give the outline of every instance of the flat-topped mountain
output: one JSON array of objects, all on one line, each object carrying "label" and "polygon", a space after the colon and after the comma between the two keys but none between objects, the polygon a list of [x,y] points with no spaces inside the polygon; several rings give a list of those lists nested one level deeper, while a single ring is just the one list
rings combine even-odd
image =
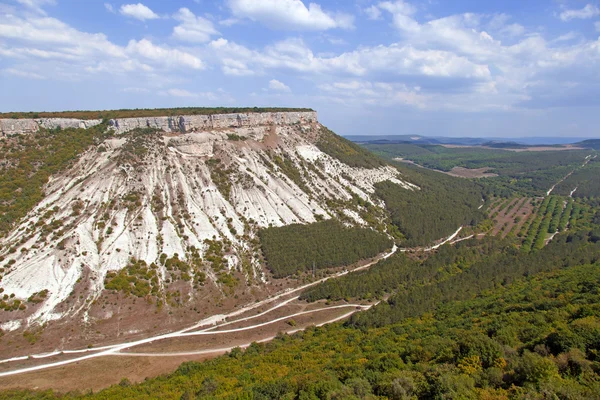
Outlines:
[{"label": "flat-topped mountain", "polygon": [[[333,134],[319,123],[314,111],[155,116],[91,120],[58,118],[4,119],[0,121],[6,137],[0,141],[5,151],[4,169],[15,168],[9,156],[29,147],[48,145],[47,152],[59,151],[53,147],[86,137],[90,144],[62,168],[51,174],[41,190],[39,200],[22,216],[4,224],[0,245],[3,293],[7,295],[0,313],[0,327],[5,333],[18,332],[45,324],[46,330],[60,332],[72,325],[85,330],[63,340],[99,341],[111,335],[155,330],[160,319],[160,329],[209,316],[238,304],[250,303],[295,282],[277,279],[303,272],[303,264],[282,263],[278,270],[276,260],[268,265],[259,232],[293,224],[324,225],[331,235],[342,238],[351,231],[361,235],[361,243],[343,245],[356,248],[371,240],[369,249],[344,262],[334,260],[321,266],[339,266],[375,255],[391,247],[383,201],[373,194],[377,183],[387,181],[406,191],[420,191],[417,185],[407,182],[396,169]],[[5,201],[6,215],[11,215],[19,197]],[[38,164],[33,161],[29,174],[33,177]]]}]

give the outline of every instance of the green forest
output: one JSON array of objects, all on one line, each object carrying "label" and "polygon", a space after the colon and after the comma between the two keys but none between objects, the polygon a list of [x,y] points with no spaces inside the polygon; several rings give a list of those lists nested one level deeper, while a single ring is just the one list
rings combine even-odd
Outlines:
[{"label": "green forest", "polygon": [[347,227],[335,220],[328,220],[306,225],[302,224],[294,224],[281,227],[274,227],[263,229],[259,232],[262,251],[266,260],[266,264],[276,278],[284,277],[303,272],[311,272],[314,263],[316,269],[344,266],[350,265],[360,260],[371,258],[391,248],[394,243],[387,236],[367,228]]},{"label": "green forest", "polygon": [[388,181],[376,184],[376,194],[384,201],[392,222],[405,237],[401,245],[407,247],[431,244],[435,241],[450,235],[459,227],[463,225],[475,225],[484,219],[484,215],[478,209],[482,202],[482,187],[476,182],[451,177],[435,172],[412,166],[399,166],[398,168],[409,182],[413,182],[419,186],[420,190],[408,190]]},{"label": "green forest", "polygon": [[[488,193],[507,197],[516,193],[524,195],[536,196],[545,194],[547,190],[574,170],[579,170],[588,155],[595,152],[590,150],[513,151],[502,149],[479,147],[464,147],[454,148],[436,145],[390,144],[365,144],[364,147],[390,161],[399,158],[409,160],[427,168],[446,172],[450,171],[455,167],[460,167],[472,169],[489,168],[486,172],[498,174],[498,177],[484,178],[480,179],[485,186]],[[581,183],[584,187],[586,179],[592,172],[584,168],[581,173],[574,173],[570,181],[565,183],[565,187],[571,187],[569,191]],[[599,196],[600,192],[596,191],[592,195]]]},{"label": "green forest", "polygon": [[577,170],[563,181],[556,186],[555,193],[567,196],[574,190],[572,196],[580,198],[600,197],[600,159],[597,157],[590,160],[590,162],[583,168]]}]

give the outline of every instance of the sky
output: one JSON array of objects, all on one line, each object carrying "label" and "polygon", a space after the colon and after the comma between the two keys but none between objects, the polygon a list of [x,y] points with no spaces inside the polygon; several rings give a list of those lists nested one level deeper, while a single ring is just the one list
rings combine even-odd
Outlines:
[{"label": "sky", "polygon": [[197,106],[253,107],[258,106],[311,107],[318,112],[320,121],[341,135],[418,135],[491,137],[600,137],[600,1],[586,0],[406,0],[385,1],[361,0],[150,0],[134,1],[98,0],[0,0],[0,111],[46,111]]}]

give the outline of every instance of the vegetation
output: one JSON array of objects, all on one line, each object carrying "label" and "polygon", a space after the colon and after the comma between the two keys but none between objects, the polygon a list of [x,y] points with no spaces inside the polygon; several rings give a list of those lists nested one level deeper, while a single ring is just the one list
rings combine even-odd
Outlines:
[{"label": "vegetation", "polygon": [[558,268],[566,268],[574,265],[595,262],[600,254],[600,244],[593,242],[590,232],[578,231],[577,233],[563,234],[554,239],[550,244],[536,253],[522,254],[511,241],[499,241],[485,253],[486,257],[482,258],[463,272],[452,276],[448,279],[429,285],[418,286],[392,296],[389,300],[370,310],[352,317],[350,324],[356,327],[365,327],[382,326],[395,323],[409,317],[413,317],[432,310],[436,307],[449,301],[469,299],[486,290],[490,290],[514,281],[521,277],[554,270]]},{"label": "vegetation", "polygon": [[385,203],[386,208],[390,214],[392,222],[402,233],[406,237],[402,245],[408,247],[423,245],[427,245],[454,232],[459,227],[463,225],[475,225],[485,218],[478,209],[481,204],[482,196],[481,188],[477,183],[444,175],[410,166],[399,167],[406,180],[418,183],[420,190],[409,190],[388,181],[376,184],[376,193]]},{"label": "vegetation", "polygon": [[500,149],[492,149],[481,147],[471,147],[451,148],[435,145],[394,144],[365,144],[366,148],[387,159],[392,160],[398,157],[414,162],[425,167],[446,172],[455,167],[462,167],[472,169],[489,168],[488,172],[498,174],[498,177],[488,178],[481,178],[489,194],[508,197],[515,193],[527,195],[543,195],[549,188],[582,165],[586,157],[590,154],[590,150],[546,151],[541,152],[525,151],[517,152]]},{"label": "vegetation", "polygon": [[297,168],[291,158],[285,154],[280,155],[273,155],[272,160],[275,165],[277,165],[279,169],[299,187],[305,191],[305,193],[309,191],[303,179],[301,171]]},{"label": "vegetation", "polygon": [[122,147],[120,152],[118,161],[121,163],[130,163],[135,166],[140,165],[149,151],[153,144],[159,143],[160,139],[159,130],[151,128],[137,128],[128,132],[124,135],[126,138],[126,142]]},{"label": "vegetation", "polygon": [[35,134],[18,136],[14,138],[0,140],[0,236],[6,234],[20,218],[24,217],[44,196],[43,188],[51,175],[69,166],[90,146],[103,138],[106,125],[102,124],[95,127],[87,129],[41,130]]},{"label": "vegetation", "polygon": [[228,140],[233,141],[244,141],[248,138],[247,137],[231,133],[228,133],[227,136]]},{"label": "vegetation", "polygon": [[487,238],[483,240],[474,240],[453,246],[443,246],[436,252],[422,261],[415,260],[402,253],[397,253],[387,259],[380,261],[374,266],[364,271],[351,273],[336,279],[331,279],[304,291],[300,297],[310,302],[322,299],[333,300],[363,299],[370,300],[381,297],[386,294],[409,289],[425,283],[440,282],[470,267],[472,263],[493,252],[497,250],[496,238]]},{"label": "vegetation", "polygon": [[[458,301],[440,302],[427,313],[418,312],[393,324],[374,328],[355,329],[352,325],[333,324],[325,327],[309,328],[292,336],[281,335],[267,344],[253,344],[246,350],[235,349],[226,355],[204,363],[184,362],[174,374],[146,380],[139,384],[118,384],[98,393],[57,395],[51,392],[7,391],[0,394],[0,399],[113,399],[138,398],[185,399],[194,398],[237,399],[402,399],[406,398],[435,399],[527,398],[598,399],[600,391],[600,291],[600,269],[598,264],[570,264],[564,268],[517,277],[512,281],[496,281],[494,289]],[[591,247],[582,240],[576,247]]]},{"label": "vegetation", "polygon": [[154,264],[148,265],[142,260],[137,260],[132,258],[126,267],[117,272],[113,271],[109,271],[106,276],[104,281],[105,289],[121,292],[127,295],[132,295],[136,297],[145,297],[149,295],[158,295],[160,289],[157,272],[158,266]]},{"label": "vegetation", "polygon": [[[385,202],[387,216],[370,213],[370,204],[356,198],[349,201],[364,213],[378,216],[368,223],[386,230],[406,246],[427,245],[454,232],[461,224],[488,228],[493,222],[478,210],[483,203],[494,217],[512,215],[515,221],[523,216],[511,213],[530,200],[536,209],[523,226],[520,236],[472,238],[431,252],[398,253],[365,270],[329,280],[304,291],[300,298],[307,301],[380,300],[371,310],[354,314],[348,322],[306,329],[291,336],[280,334],[272,342],[250,345],[245,351],[236,348],[226,355],[203,363],[183,363],[175,373],[133,385],[126,381],[95,394],[12,391],[0,392],[0,399],[113,399],[136,398],[184,399],[205,398],[222,399],[600,399],[600,198],[593,194],[597,183],[581,183],[582,179],[594,180],[595,159],[581,169],[581,152],[552,152],[531,154],[482,149],[440,149],[436,146],[406,146],[379,151],[387,158],[394,158],[401,151],[447,168],[458,161],[469,169],[485,163],[501,176],[479,181],[459,179],[415,166],[397,165],[403,179],[419,186],[413,191],[387,181],[376,185],[376,195]],[[377,255],[394,245],[390,237],[371,229],[346,226],[333,219],[312,224],[265,228],[258,233],[266,263],[277,278],[345,265]],[[196,289],[207,277],[201,269],[210,267],[224,288],[233,288],[238,281],[227,269],[227,256],[232,245],[228,241],[206,240],[204,260],[196,248],[188,247],[186,261],[162,254],[159,261],[172,279],[190,280]],[[157,266],[133,259],[124,270],[107,274],[105,288],[140,297],[158,293]],[[384,162],[324,129],[319,140],[320,149],[352,166],[374,168]],[[217,160],[208,162],[214,181],[227,198],[231,172]],[[303,183],[304,166],[299,169],[284,156],[273,161],[293,182]],[[4,293],[0,307],[11,312],[26,307],[13,296]],[[50,230],[62,227],[50,209],[43,219]],[[180,304],[182,295],[180,291],[165,292],[167,304]],[[546,196],[546,190],[573,170],[573,174],[555,188],[558,195]],[[572,184],[582,185],[581,197],[565,198]],[[46,290],[30,296],[28,304],[40,302],[49,294]],[[139,199],[133,191],[120,199],[133,207]],[[545,195],[539,199],[510,197],[516,192]],[[27,330],[24,337],[33,343],[39,334]],[[148,147],[132,145],[132,158]],[[286,319],[290,328],[299,324],[294,319]],[[559,232],[548,244],[548,236]]]},{"label": "vegetation", "polygon": [[385,165],[384,161],[369,151],[354,143],[337,135],[325,127],[321,127],[319,134],[319,138],[316,145],[321,151],[331,156],[352,167],[375,168]]},{"label": "vegetation", "polygon": [[134,109],[74,111],[48,112],[12,112],[0,113],[0,118],[11,118],[15,119],[26,118],[66,118],[89,119],[104,119],[165,116],[188,115],[205,115],[235,113],[255,113],[278,112],[300,112],[315,111],[309,108],[288,108],[266,107],[238,108],[215,107],[211,108],[191,107],[182,107],[178,108]]},{"label": "vegetation", "polygon": [[314,263],[315,268],[320,269],[350,265],[358,261],[372,257],[392,247],[392,241],[384,235],[367,228],[346,227],[333,219],[307,225],[296,224],[280,227],[274,227],[263,229],[259,232],[262,250],[268,267],[276,278],[280,278],[302,272],[311,271]]},{"label": "vegetation", "polygon": [[231,176],[235,173],[234,169],[226,166],[220,159],[216,158],[212,158],[208,160],[207,159],[206,164],[209,169],[211,175],[211,179],[225,199],[229,199],[231,192],[232,184],[231,180]]},{"label": "vegetation", "polygon": [[577,143],[577,145],[583,147],[592,149],[596,150],[600,150],[600,139],[588,139],[590,140],[585,140],[581,142]]},{"label": "vegetation", "polygon": [[600,179],[598,179],[600,172],[600,161],[597,157],[590,160],[588,164],[577,170],[563,181],[556,186],[554,193],[566,196],[571,195],[578,198],[600,197]]}]

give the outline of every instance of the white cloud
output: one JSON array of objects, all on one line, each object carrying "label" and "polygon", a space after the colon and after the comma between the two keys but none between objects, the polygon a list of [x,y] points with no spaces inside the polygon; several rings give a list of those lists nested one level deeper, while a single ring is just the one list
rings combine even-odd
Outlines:
[{"label": "white cloud", "polygon": [[409,45],[394,44],[387,46],[366,47],[335,56],[323,57],[316,56],[301,39],[290,39],[268,46],[262,51],[256,51],[223,39],[219,39],[209,44],[220,59],[224,73],[230,75],[248,75],[263,73],[265,69],[288,69],[301,72],[318,73],[342,73],[358,76],[364,76],[376,73],[385,73],[395,76],[409,76],[416,75],[486,79],[491,75],[487,66],[474,63],[465,58],[446,51],[434,50],[418,50]]},{"label": "white cloud", "polygon": [[285,92],[291,92],[291,89],[286,85],[282,82],[279,81],[275,79],[273,79],[269,81],[269,89],[276,91]]},{"label": "white cloud", "polygon": [[390,83],[353,80],[323,84],[319,85],[319,89],[327,94],[324,95],[328,100],[349,106],[355,106],[363,104],[382,106],[408,105],[420,108],[425,107],[429,97],[420,93],[420,87],[414,87],[410,88],[406,85],[402,83]]},{"label": "white cloud", "polygon": [[189,53],[180,50],[154,45],[149,39],[143,39],[139,41],[130,40],[126,48],[128,53],[140,56],[158,63],[172,67],[185,67],[200,70],[205,68],[204,63],[197,57]]},{"label": "white cloud", "polygon": [[137,72],[150,73],[184,69],[199,70],[205,68],[203,61],[188,51],[156,44],[147,39],[137,41],[133,40],[125,47],[114,44],[102,33],[90,33],[82,32],[54,18],[31,16],[24,18],[13,16],[9,18],[0,18],[0,56],[20,60],[30,60],[35,65],[44,65],[45,70],[62,71],[67,64],[72,72],[71,77],[78,74],[103,73],[120,74]]},{"label": "white cloud", "polygon": [[137,87],[128,87],[124,88],[120,91],[127,93],[149,93],[149,90],[145,88]]},{"label": "white cloud", "polygon": [[56,19],[47,17],[34,17],[23,19],[16,17],[0,19],[0,37],[15,40],[33,43],[38,47],[29,50],[33,52],[42,53],[46,51],[62,54],[66,58],[80,58],[97,54],[101,54],[113,57],[125,57],[124,49],[110,42],[104,34],[100,33],[92,34],[79,31]]},{"label": "white cloud", "polygon": [[160,94],[167,95],[175,97],[198,97],[198,94],[196,94],[184,89],[173,88],[166,91],[161,92]]},{"label": "white cloud", "polygon": [[56,0],[17,0],[18,3],[32,10],[41,14],[47,14],[43,11],[42,7],[46,5],[54,5],[56,4]]},{"label": "white cloud", "polygon": [[238,18],[247,18],[263,24],[272,29],[291,30],[326,30],[336,28],[349,29],[353,28],[353,16],[341,13],[330,13],[323,11],[320,5],[315,3],[310,3],[307,8],[301,0],[229,0],[229,6],[234,16]]},{"label": "white cloud", "polygon": [[560,19],[564,21],[569,21],[573,19],[589,19],[600,15],[600,8],[592,4],[587,4],[584,8],[580,9],[571,10],[567,10],[563,11],[560,15]]},{"label": "white cloud", "polygon": [[107,11],[111,13],[115,13],[114,6],[113,8],[112,4],[108,3],[104,3],[104,6]]},{"label": "white cloud", "polygon": [[381,18],[381,10],[377,6],[373,5],[363,10],[369,19],[373,20],[377,20]]},{"label": "white cloud", "polygon": [[12,75],[24,78],[41,80],[42,79],[46,79],[45,77],[41,75],[34,72],[26,71],[21,69],[9,68],[8,68],[3,70],[3,72]]},{"label": "white cloud", "polygon": [[219,32],[214,27],[211,21],[199,16],[195,16],[188,8],[182,8],[172,17],[182,23],[174,28],[172,36],[177,39],[190,42],[200,42],[200,43],[209,41],[213,35],[219,35]]},{"label": "white cloud", "polygon": [[155,13],[148,7],[141,3],[135,4],[126,4],[121,6],[119,11],[123,15],[137,19],[141,21],[149,20],[153,19],[157,19],[160,17]]}]

